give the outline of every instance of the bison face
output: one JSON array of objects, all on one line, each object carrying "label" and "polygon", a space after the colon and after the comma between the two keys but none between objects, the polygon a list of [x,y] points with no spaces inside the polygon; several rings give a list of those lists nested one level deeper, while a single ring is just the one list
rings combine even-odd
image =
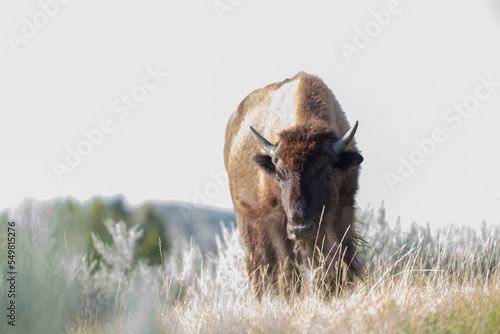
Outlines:
[{"label": "bison face", "polygon": [[289,238],[304,241],[316,239],[321,219],[333,215],[338,205],[341,188],[341,174],[346,172],[349,167],[359,165],[363,159],[359,153],[344,151],[354,135],[357,124],[342,139],[337,140],[332,132],[327,129],[323,131],[311,131],[306,127],[287,130],[280,134],[281,141],[276,145],[270,143],[251,128],[254,136],[264,149],[267,155],[255,155],[254,160],[274,181],[278,183],[281,191],[281,204],[287,218],[287,231]]},{"label": "bison face", "polygon": [[281,191],[281,203],[287,217],[287,232],[290,239],[305,240],[311,240],[315,239],[320,220],[323,214],[323,206],[328,212],[336,207],[338,192],[338,171],[335,170],[333,161],[328,156],[324,155],[307,162],[308,167],[301,171],[288,167],[278,153],[277,155],[275,169],[276,180],[279,184]]}]

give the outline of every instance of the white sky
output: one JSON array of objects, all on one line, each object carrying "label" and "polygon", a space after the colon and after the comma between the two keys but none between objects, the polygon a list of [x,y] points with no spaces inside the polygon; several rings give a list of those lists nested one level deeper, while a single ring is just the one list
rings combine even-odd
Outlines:
[{"label": "white sky", "polygon": [[[24,33],[32,33],[16,54],[10,39],[13,33],[22,36],[23,16],[33,23],[33,16],[44,24],[39,1],[10,1],[0,3],[0,87],[1,91],[0,172],[0,209],[18,204],[25,196],[41,199],[70,195],[83,200],[95,195],[106,196],[123,193],[132,205],[150,199],[206,202],[212,206],[231,207],[228,188],[216,184],[214,177],[224,171],[222,153],[226,121],[241,100],[253,90],[292,76],[302,70],[321,76],[336,95],[351,121],[360,120],[357,139],[364,156],[358,203],[361,208],[371,205],[377,209],[384,200],[391,224],[400,216],[404,225],[413,221],[439,226],[449,223],[476,225],[484,219],[491,223],[500,222],[500,161],[497,148],[500,143],[500,85],[455,129],[442,118],[447,109],[470,98],[479,84],[479,76],[500,82],[500,5],[498,1],[419,1],[401,0],[389,23],[348,63],[340,48],[342,42],[354,45],[355,28],[376,27],[372,11],[386,10],[392,1],[272,1],[219,1],[234,4],[221,20],[213,6],[214,1],[95,1],[73,0],[57,8],[48,6],[55,14],[35,33],[24,27]],[[103,119],[109,119],[114,127],[79,165],[60,182],[51,168],[54,160],[64,164],[68,146],[74,149],[85,139],[81,131],[97,128]],[[441,128],[446,137],[412,174],[392,190],[385,178],[385,172],[397,173],[400,155],[407,159],[418,149],[414,141],[428,139],[435,128]],[[170,75],[125,117],[112,111],[112,103],[142,84],[149,68],[157,67]],[[40,0],[51,4],[56,0]]]}]

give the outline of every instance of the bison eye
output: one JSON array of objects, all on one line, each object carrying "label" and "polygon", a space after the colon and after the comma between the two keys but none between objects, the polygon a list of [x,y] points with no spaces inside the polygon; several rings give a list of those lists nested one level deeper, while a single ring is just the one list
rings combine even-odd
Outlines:
[{"label": "bison eye", "polygon": [[280,179],[277,174],[276,177],[275,177],[278,182],[280,182]]},{"label": "bison eye", "polygon": [[328,180],[331,180],[332,178],[332,173],[327,173],[325,178]]}]

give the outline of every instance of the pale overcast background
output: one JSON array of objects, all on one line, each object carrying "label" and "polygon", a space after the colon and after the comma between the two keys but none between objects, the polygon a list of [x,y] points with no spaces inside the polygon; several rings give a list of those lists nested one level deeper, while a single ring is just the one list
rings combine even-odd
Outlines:
[{"label": "pale overcast background", "polygon": [[[26,197],[45,199],[69,195],[85,201],[95,195],[108,196],[123,193],[131,205],[150,199],[205,203],[216,207],[231,207],[229,191],[225,183],[222,153],[226,122],[241,100],[251,91],[292,76],[302,70],[319,75],[334,92],[351,122],[359,121],[357,140],[364,157],[358,200],[359,208],[386,206],[392,225],[400,215],[403,225],[415,221],[435,227],[450,223],[479,225],[483,219],[495,224],[500,221],[500,2],[492,0],[393,1],[243,1],[239,0],[169,1],[34,0],[30,1],[3,1],[0,5],[0,87],[1,91],[0,172],[0,209],[17,205]],[[73,156],[71,171],[59,168],[61,183],[53,169],[67,164],[68,152],[79,149],[87,155],[78,162]],[[86,143],[85,131],[93,132],[95,144]],[[101,137],[91,130],[100,127],[107,132]],[[123,97],[133,93],[129,108]]]}]

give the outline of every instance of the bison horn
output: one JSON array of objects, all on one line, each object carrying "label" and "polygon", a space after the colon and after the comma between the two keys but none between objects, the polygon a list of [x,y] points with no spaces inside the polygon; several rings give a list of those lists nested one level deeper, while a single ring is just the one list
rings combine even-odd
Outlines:
[{"label": "bison horn", "polygon": [[271,157],[273,157],[276,150],[277,146],[272,144],[257,132],[254,128],[250,126],[250,131],[251,129],[252,134],[256,140],[262,147],[267,154]]},{"label": "bison horn", "polygon": [[339,140],[333,143],[332,144],[332,148],[336,154],[339,154],[344,151],[346,147],[347,147],[354,137],[355,134],[358,126],[358,121],[356,121],[355,125]]}]

